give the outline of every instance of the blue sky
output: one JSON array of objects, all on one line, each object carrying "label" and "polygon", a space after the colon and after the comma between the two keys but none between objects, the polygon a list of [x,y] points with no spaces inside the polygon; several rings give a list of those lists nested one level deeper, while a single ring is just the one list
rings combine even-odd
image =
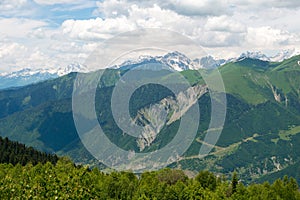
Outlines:
[{"label": "blue sky", "polygon": [[194,40],[210,54],[219,58],[228,58],[237,56],[246,51],[259,51],[271,55],[275,54],[282,50],[290,49],[298,52],[300,48],[300,28],[299,24],[300,12],[300,0],[251,0],[187,0],[183,1],[175,0],[154,0],[150,1],[122,0],[85,1],[81,0],[0,0],[0,72],[14,71],[23,68],[49,68],[64,67],[72,63],[84,63],[85,60],[101,42],[123,32],[130,31],[141,28],[162,28],[176,31]]},{"label": "blue sky", "polygon": [[[3,0],[0,3],[0,8],[2,11],[0,14],[0,18],[10,18],[14,17],[32,19],[45,21],[49,23],[49,26],[59,27],[63,21],[70,19],[88,19],[94,17],[93,12],[96,8],[96,1],[85,1],[84,3],[77,1],[79,2],[74,1],[69,3],[55,3],[56,1],[52,1],[50,0],[49,3],[39,3],[40,1],[27,0],[23,0],[11,1]],[[64,2],[62,1],[58,1],[56,2]]]}]

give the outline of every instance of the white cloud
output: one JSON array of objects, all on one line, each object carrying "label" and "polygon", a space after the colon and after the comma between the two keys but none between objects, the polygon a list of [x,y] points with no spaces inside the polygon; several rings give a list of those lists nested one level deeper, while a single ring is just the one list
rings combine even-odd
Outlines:
[{"label": "white cloud", "polygon": [[102,2],[98,1],[96,3],[97,7],[98,7],[94,12],[95,15],[103,15],[107,18],[119,16],[121,15],[128,16],[128,11],[131,5],[125,0],[107,0]]},{"label": "white cloud", "polygon": [[153,7],[147,8],[142,8],[135,5],[133,5],[129,10],[129,15],[128,17],[131,21],[136,23],[139,28],[163,28],[170,29],[183,33],[192,34],[195,28],[196,28],[201,25],[201,20],[196,21],[188,17],[180,15],[173,11],[160,8],[158,5],[153,5]]},{"label": "white cloud", "polygon": [[183,0],[185,1],[177,0],[169,0],[170,3],[168,7],[170,9],[172,9],[181,14],[189,16],[193,15],[208,16],[206,15],[213,16],[217,16],[227,14],[231,14],[232,12],[231,7],[230,9],[230,4],[229,0],[200,0],[202,1],[196,0]]},{"label": "white cloud", "polygon": [[238,7],[242,7],[251,9],[252,8],[260,9],[271,8],[295,8],[300,7],[300,1],[298,0],[231,0],[230,2],[234,5]]},{"label": "white cloud", "polygon": [[10,57],[14,55],[14,53],[18,52],[21,53],[26,51],[27,50],[26,47],[17,43],[12,43],[8,44],[0,43],[1,47],[0,45],[0,58],[1,60],[6,59],[10,60],[9,59]]},{"label": "white cloud", "polygon": [[47,5],[63,4],[77,4],[85,2],[82,0],[34,0],[34,2],[38,3],[36,4]]},{"label": "white cloud", "polygon": [[295,40],[295,36],[290,33],[286,31],[283,31],[279,29],[275,29],[271,27],[267,26],[262,26],[264,27],[249,27],[247,31],[246,41],[245,45],[249,47],[266,48],[279,48],[282,46],[288,45],[293,41]]},{"label": "white cloud", "polygon": [[244,33],[240,34],[242,33],[221,32],[206,31],[204,32],[196,38],[198,43],[203,46],[206,47],[210,48],[214,47],[215,48],[219,47],[226,48],[231,48],[236,46],[240,46],[244,41],[245,39],[245,35]]},{"label": "white cloud", "polygon": [[6,28],[0,29],[0,34],[9,38],[25,38],[29,36],[28,34],[37,29],[41,27],[43,27],[47,25],[48,24],[42,21],[29,19],[13,18],[0,18],[0,27],[4,27]]},{"label": "white cloud", "polygon": [[1,0],[0,3],[0,11],[8,11],[14,9],[20,8],[26,4],[27,2],[27,0]]},{"label": "white cloud", "polygon": [[0,58],[1,62],[0,69],[2,71],[10,71],[14,70],[17,66],[17,60],[21,60],[25,58],[28,55],[25,55],[28,49],[23,45],[14,42],[12,43],[0,43]]},{"label": "white cloud", "polygon": [[133,30],[139,28],[148,28],[159,27],[168,29],[171,29],[182,32],[188,32],[190,35],[195,29],[192,25],[198,26],[194,21],[187,17],[179,15],[173,11],[161,9],[159,6],[155,5],[149,8],[141,8],[136,5],[132,5],[127,11],[127,16],[121,15],[117,17],[107,18],[105,19],[99,18],[87,20],[68,20],[63,23],[61,27],[63,33],[69,35],[70,37],[85,40],[93,40],[106,39],[120,33]]},{"label": "white cloud", "polygon": [[[145,27],[162,27],[178,31],[186,35],[198,40],[198,43],[207,47],[230,47],[239,46],[243,49],[248,47],[254,48],[269,44],[276,45],[279,47],[288,43],[292,40],[297,41],[297,35],[290,33],[285,33],[280,29],[292,29],[300,32],[300,28],[296,29],[295,20],[291,23],[289,22],[295,14],[285,17],[284,16],[291,12],[290,8],[297,7],[300,1],[262,0],[240,0],[219,0],[221,1],[207,0],[200,1],[190,0],[183,1],[175,0],[161,0],[147,1],[125,0],[107,0],[97,4],[98,8],[97,12],[101,13],[109,19],[111,18],[115,19],[121,16],[126,16],[129,22],[136,24],[136,28]],[[258,34],[261,39],[255,39],[259,42],[253,42]],[[271,24],[272,30],[265,29]],[[290,28],[287,24],[293,24]]]},{"label": "white cloud", "polygon": [[[34,41],[34,45],[28,45],[15,42],[0,42],[0,72],[7,72],[19,70],[21,68],[33,68],[31,69],[45,68],[64,67],[71,63],[77,62],[82,64],[84,61],[91,52],[95,46],[91,45],[92,44],[79,45],[75,43],[72,43],[60,41],[46,41],[44,40],[39,43],[35,42]],[[45,45],[41,43],[47,42],[49,42]]]},{"label": "white cloud", "polygon": [[41,27],[39,27],[31,31],[28,35],[30,38],[35,38],[42,39],[46,37],[46,30]]},{"label": "white cloud", "polygon": [[[112,15],[111,17],[105,19],[99,18],[87,20],[68,20],[63,23],[61,27],[63,33],[69,35],[70,37],[85,40],[93,40],[106,39],[123,32],[129,31],[140,28],[159,28],[170,29],[181,33],[189,36],[193,36],[198,33],[205,21],[206,20],[198,19],[196,20],[189,17],[180,15],[173,11],[160,8],[158,5],[154,5],[148,8],[143,8],[136,5],[131,5],[126,12],[124,10],[122,14],[116,16]],[[112,8],[106,10],[108,11],[107,16],[114,12],[119,13]]]},{"label": "white cloud", "polygon": [[112,37],[113,34],[118,34],[118,33],[127,31],[132,30],[136,28],[134,24],[130,22],[125,16],[113,19],[106,19],[104,20],[100,18],[93,19],[87,20],[68,20],[64,22],[63,23],[61,27],[63,34],[69,35],[71,38],[83,40],[97,40],[106,39]]},{"label": "white cloud", "polygon": [[0,16],[13,17],[27,17],[35,13],[35,7],[34,9],[31,5],[31,2],[27,0],[0,0]]},{"label": "white cloud", "polygon": [[101,2],[97,2],[98,9],[97,10],[98,13],[102,13],[108,17],[125,14],[126,15],[128,14],[128,10],[132,5],[136,5],[142,8],[151,8],[155,4],[160,6],[161,8],[171,10],[181,15],[190,16],[206,16],[208,15],[213,16],[217,16],[227,14],[231,14],[232,10],[230,5],[229,0],[183,0],[185,1],[179,0],[157,0],[149,1],[127,0],[106,0]]},{"label": "white cloud", "polygon": [[229,32],[241,33],[246,31],[246,26],[241,23],[234,20],[233,19],[223,15],[223,16],[208,18],[205,28],[210,31],[214,31]]}]

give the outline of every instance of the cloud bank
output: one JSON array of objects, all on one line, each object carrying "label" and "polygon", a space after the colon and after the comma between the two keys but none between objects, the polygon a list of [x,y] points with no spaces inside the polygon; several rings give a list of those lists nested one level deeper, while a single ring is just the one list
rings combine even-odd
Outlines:
[{"label": "cloud bank", "polygon": [[121,33],[142,28],[162,28],[175,31],[193,39],[209,53],[216,57],[227,58],[238,55],[244,51],[262,51],[267,54],[271,54],[281,50],[295,48],[300,50],[300,27],[296,19],[300,18],[300,1],[296,0],[283,1],[279,0],[205,0],[201,1],[191,0],[182,1],[178,0],[155,0],[151,1],[123,0],[84,1],[80,0],[55,0],[51,1],[41,0],[1,0],[0,5],[0,72],[14,70],[20,68],[60,67],[75,62],[83,63],[88,56],[98,44]]}]

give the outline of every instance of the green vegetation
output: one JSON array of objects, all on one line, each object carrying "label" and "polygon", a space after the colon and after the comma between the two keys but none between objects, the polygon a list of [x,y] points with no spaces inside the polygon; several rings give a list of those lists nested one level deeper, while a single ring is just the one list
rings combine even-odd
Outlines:
[{"label": "green vegetation", "polygon": [[50,162],[53,164],[56,164],[58,157],[55,155],[44,153],[36,150],[31,147],[27,147],[23,144],[22,144],[8,140],[8,138],[4,138],[0,137],[0,163],[10,163],[14,165],[17,164],[25,165],[29,163],[33,165],[35,165],[39,163],[43,163]]},{"label": "green vegetation", "polygon": [[283,130],[279,132],[279,135],[280,139],[285,140],[290,140],[290,136],[300,133],[300,126],[295,126],[297,127],[293,126],[295,127],[290,127],[290,129],[286,131],[283,131]]},{"label": "green vegetation", "polygon": [[0,164],[0,199],[101,199],[105,200],[110,199],[129,199],[127,200],[140,199],[181,199],[185,200],[196,199],[235,199],[239,200],[244,199],[267,199],[284,199],[295,200],[300,199],[300,194],[295,179],[286,177],[282,179],[278,179],[272,184],[267,183],[261,184],[253,184],[246,186],[242,183],[238,181],[237,176],[233,175],[232,183],[224,178],[217,177],[213,173],[205,171],[201,171],[195,179],[190,179],[180,170],[163,169],[155,172],[144,172],[138,176],[130,172],[113,172],[110,174],[106,174],[95,168],[91,170],[89,168],[81,166],[75,166],[72,162],[65,158],[60,158],[55,166],[51,163],[33,165],[29,164],[22,166],[18,164],[14,166],[10,164]]}]

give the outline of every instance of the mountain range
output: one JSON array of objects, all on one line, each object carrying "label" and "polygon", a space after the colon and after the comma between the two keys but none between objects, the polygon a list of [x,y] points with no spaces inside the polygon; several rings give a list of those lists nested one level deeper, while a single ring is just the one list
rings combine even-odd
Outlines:
[{"label": "mountain range", "polygon": [[26,68],[18,71],[7,73],[0,73],[0,89],[2,89],[12,87],[18,87],[51,79],[52,79],[68,74],[72,72],[87,72],[87,68],[84,66],[77,63],[73,63],[64,68],[39,69],[34,69]]},{"label": "mountain range", "polygon": [[[287,59],[300,54],[297,50],[293,49],[289,50],[284,50],[280,52],[275,56],[269,57],[264,54],[260,52],[252,52],[248,51],[235,58],[225,59],[218,59],[213,57],[209,55],[201,58],[192,60],[188,58],[184,55],[179,52],[173,52],[166,54],[162,56],[141,56],[135,60],[129,60],[119,65],[111,66],[111,68],[120,68],[122,69],[131,68],[138,65],[156,62],[177,71],[192,70],[201,68],[208,69],[213,69],[223,65],[230,62],[235,62],[242,59],[247,58],[259,59],[260,60],[272,62],[280,62]],[[64,68],[38,69],[32,69],[26,68],[18,71],[7,73],[0,73],[0,89],[3,89],[11,87],[17,87],[39,82],[42,81],[59,77],[67,74],[73,72],[87,72],[89,71],[87,67],[78,63],[73,63]]]},{"label": "mountain range", "polygon": [[[300,182],[299,156],[300,132],[300,69],[299,62],[300,56],[294,56],[281,62],[272,62],[252,58],[248,56],[220,65],[218,69],[222,76],[225,86],[227,101],[227,115],[222,133],[212,152],[203,159],[197,156],[201,147],[207,145],[204,140],[210,120],[211,106],[210,93],[207,92],[205,83],[198,70],[185,69],[180,72],[189,82],[192,88],[180,92],[181,100],[176,101],[173,94],[168,88],[155,84],[148,84],[139,88],[133,93],[129,103],[130,114],[134,121],[145,127],[143,134],[137,138],[124,133],[117,125],[112,115],[111,104],[111,99],[114,87],[120,78],[128,71],[128,67],[135,67],[136,63],[127,63],[116,69],[106,69],[97,87],[95,107],[98,121],[110,141],[124,149],[139,152],[151,152],[167,145],[172,139],[177,130],[181,120],[180,112],[185,113],[197,103],[201,110],[198,130],[196,136],[188,150],[174,163],[168,167],[180,168],[192,172],[208,169],[216,173],[231,174],[234,170],[241,174],[241,180],[247,183],[276,179],[284,173],[294,177]],[[0,135],[47,152],[54,152],[60,155],[70,156],[75,162],[105,167],[94,159],[81,143],[75,127],[72,111],[72,96],[74,81],[78,73],[70,73],[63,76],[18,88],[5,89],[0,91]],[[154,120],[163,117],[162,107],[167,111],[166,125],[157,124],[157,129],[147,126]],[[212,77],[216,74],[216,69],[200,69]],[[191,64],[185,59],[172,62],[178,66]],[[171,76],[165,75],[161,80],[167,80]],[[191,128],[195,122],[190,120]],[[192,96],[193,90],[198,95]],[[166,59],[160,56],[160,60]],[[150,58],[145,58],[148,62]]]}]

